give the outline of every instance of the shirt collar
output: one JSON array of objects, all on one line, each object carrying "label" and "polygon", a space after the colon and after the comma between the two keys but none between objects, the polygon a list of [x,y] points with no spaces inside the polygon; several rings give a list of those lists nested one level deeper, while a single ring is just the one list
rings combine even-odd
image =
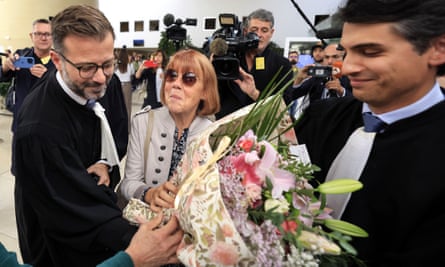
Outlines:
[{"label": "shirt collar", "polygon": [[56,78],[63,90],[76,102],[81,105],[86,105],[87,103],[87,99],[83,98],[84,97],[79,96],[72,91],[67,85],[64,81],[59,71],[57,71],[56,76]]},{"label": "shirt collar", "polygon": [[[386,113],[378,114],[373,114],[389,125],[390,124],[402,119],[413,116],[422,112],[426,110],[440,102],[444,100],[444,95],[441,90],[437,81],[432,88],[427,94],[417,101],[409,105],[396,110],[391,111]],[[367,103],[363,103],[362,112],[371,112]]]}]

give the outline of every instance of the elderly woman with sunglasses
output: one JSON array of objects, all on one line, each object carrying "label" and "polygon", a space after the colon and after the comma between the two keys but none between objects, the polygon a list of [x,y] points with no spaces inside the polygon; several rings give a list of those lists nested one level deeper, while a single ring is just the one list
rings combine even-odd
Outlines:
[{"label": "elderly woman with sunglasses", "polygon": [[165,69],[163,83],[161,90],[161,100],[163,107],[151,110],[147,108],[133,116],[124,177],[120,186],[120,191],[127,200],[131,198],[138,198],[150,204],[152,210],[158,211],[162,208],[173,208],[177,187],[169,179],[175,170],[189,142],[212,123],[208,118],[220,110],[216,75],[213,66],[207,57],[198,51],[190,50],[181,50],[174,54]]}]

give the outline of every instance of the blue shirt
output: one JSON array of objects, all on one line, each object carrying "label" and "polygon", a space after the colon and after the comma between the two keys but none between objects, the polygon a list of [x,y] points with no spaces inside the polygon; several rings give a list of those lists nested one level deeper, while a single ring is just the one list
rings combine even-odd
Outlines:
[{"label": "blue shirt", "polygon": [[[385,113],[379,114],[372,114],[379,118],[386,123],[390,124],[402,119],[413,116],[426,110],[440,102],[444,100],[444,95],[438,83],[436,82],[432,89],[424,96],[422,98],[415,102],[402,108]],[[371,112],[367,103],[363,103],[363,112]]]}]

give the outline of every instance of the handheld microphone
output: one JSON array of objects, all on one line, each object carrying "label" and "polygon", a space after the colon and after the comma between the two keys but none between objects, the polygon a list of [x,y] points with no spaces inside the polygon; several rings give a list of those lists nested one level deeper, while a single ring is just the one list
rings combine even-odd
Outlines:
[{"label": "handheld microphone", "polygon": [[337,62],[333,62],[332,67],[332,73],[335,78],[340,78],[342,75],[341,71],[342,67],[342,61],[335,61]]}]

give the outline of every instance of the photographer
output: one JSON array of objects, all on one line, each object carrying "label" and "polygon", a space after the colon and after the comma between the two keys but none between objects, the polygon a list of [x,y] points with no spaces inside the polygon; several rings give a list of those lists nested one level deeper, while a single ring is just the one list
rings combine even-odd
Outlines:
[{"label": "photographer", "polygon": [[[291,90],[287,90],[284,95],[286,102],[290,102],[295,101],[291,108],[291,112],[294,117],[298,107],[298,112],[302,111],[311,103],[323,99],[341,97],[352,95],[352,89],[349,81],[347,77],[341,75],[341,67],[344,55],[344,52],[339,48],[337,43],[331,43],[325,47],[323,61],[322,65],[317,64],[315,65],[308,65],[301,69],[295,79]],[[297,100],[302,97],[304,97],[297,108]]]},{"label": "photographer", "polygon": [[[8,56],[1,67],[1,76],[3,80],[12,81],[12,78],[15,85],[14,94],[14,104],[12,108],[11,106],[12,118],[11,130],[14,135],[17,128],[17,123],[18,113],[25,99],[33,90],[34,85],[40,81],[48,71],[54,70],[55,66],[50,57],[50,52],[53,42],[51,32],[51,25],[48,19],[41,18],[32,22],[32,30],[29,34],[33,46],[17,50]],[[34,63],[31,67],[25,68],[19,68],[13,63],[18,62],[20,58],[25,59],[25,57],[34,58]],[[15,164],[14,153],[15,139],[13,139],[12,144],[11,169],[11,173],[15,176]]]},{"label": "photographer", "polygon": [[243,30],[244,34],[250,33],[254,33],[259,36],[258,48],[250,49],[241,52],[239,56],[240,64],[240,79],[233,80],[220,80],[218,89],[220,94],[221,104],[221,111],[214,116],[218,119],[256,101],[262,92],[273,78],[275,74],[279,72],[279,74],[275,81],[279,81],[286,75],[284,83],[292,79],[293,74],[291,70],[291,66],[287,58],[280,56],[270,49],[270,42],[274,32],[274,18],[271,12],[263,9],[258,9],[250,14],[246,20],[246,24]]},{"label": "photographer", "polygon": [[[9,79],[15,76],[15,106],[13,109],[13,120],[11,130],[15,133],[17,121],[16,120],[18,112],[25,98],[32,90],[33,85],[41,79],[48,70],[56,69],[50,58],[49,53],[53,43],[52,44],[51,28],[50,21],[44,18],[35,20],[32,24],[32,32],[28,33],[34,47],[21,49],[16,51],[7,58],[2,66],[1,70],[4,78]],[[29,68],[18,68],[13,64],[21,57],[26,57],[34,57],[35,64]]]},{"label": "photographer", "polygon": [[162,84],[162,79],[165,67],[167,63],[167,57],[165,52],[161,49],[157,49],[152,55],[153,56],[153,60],[144,60],[142,65],[141,63],[135,74],[135,80],[137,84],[143,83],[143,81],[146,81],[146,88],[143,89],[146,90],[146,96],[143,101],[142,108],[144,108],[148,105],[150,105],[152,109],[158,108],[162,106],[160,92]]}]

